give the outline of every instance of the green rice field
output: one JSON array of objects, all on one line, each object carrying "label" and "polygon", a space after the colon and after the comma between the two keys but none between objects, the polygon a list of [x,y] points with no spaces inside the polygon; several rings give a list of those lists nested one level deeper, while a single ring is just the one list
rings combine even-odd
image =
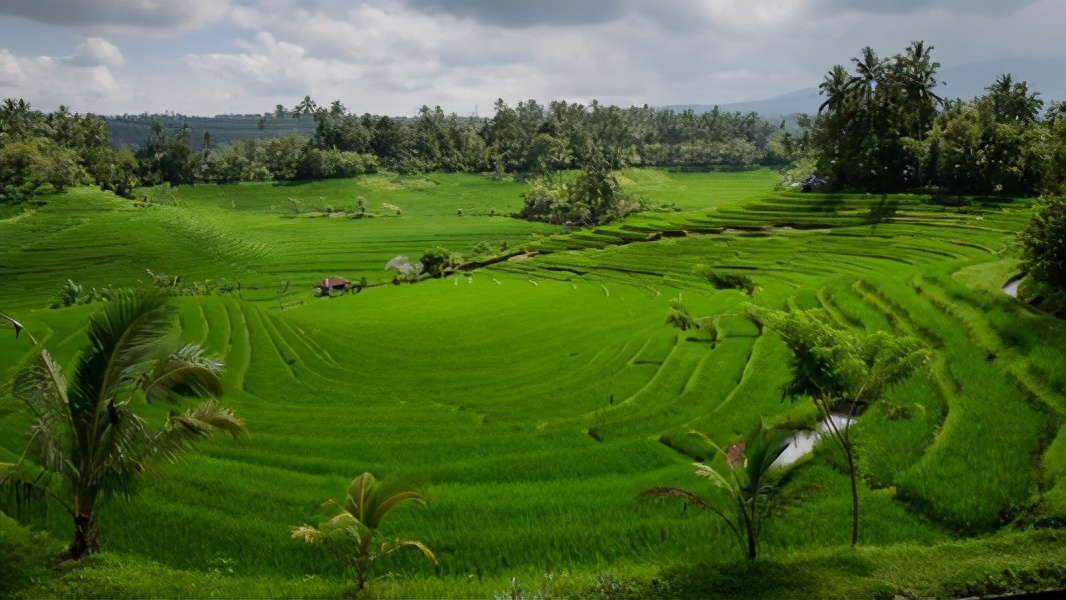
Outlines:
[{"label": "green rice field", "polygon": [[[149,204],[134,203],[92,189],[76,189],[0,221],[0,311],[21,320],[38,344],[0,332],[0,372],[6,380],[37,350],[46,348],[65,365],[83,343],[88,306],[47,309],[67,278],[89,287],[145,283],[147,268],[192,280],[240,283],[232,293],[177,298],[183,340],[201,343],[226,362],[224,401],[247,422],[249,437],[206,441],[176,463],[159,463],[144,476],[132,500],[115,500],[101,508],[102,553],[80,580],[71,575],[42,575],[13,589],[24,595],[338,596],[343,591],[342,570],[323,550],[290,539],[290,528],[317,520],[322,501],[341,496],[353,476],[401,474],[425,486],[432,500],[428,510],[397,510],[384,525],[389,534],[421,540],[441,559],[438,573],[415,552],[390,555],[370,587],[380,597],[490,597],[557,584],[557,594],[594,585],[605,596],[604,576],[647,582],[684,565],[706,565],[715,578],[743,582],[740,550],[715,516],[666,502],[637,501],[638,492],[661,485],[709,491],[692,473],[693,457],[710,458],[689,429],[726,445],[760,422],[812,427],[816,420],[807,403],[782,401],[781,387],[789,379],[788,350],[780,339],[743,318],[746,305],[807,309],[839,327],[913,335],[933,350],[929,367],[903,382],[858,420],[855,431],[862,500],[861,546],[850,550],[850,487],[838,450],[825,442],[801,468],[763,541],[764,587],[722,593],[763,596],[790,589],[825,596],[949,595],[998,590],[983,574],[1063,564],[1066,544],[1056,528],[1066,516],[1066,324],[1020,305],[998,291],[1018,270],[1004,247],[1032,214],[1028,199],[945,207],[918,196],[825,195],[773,190],[778,175],[767,170],[726,173],[680,173],[652,169],[624,171],[621,180],[648,199],[649,210],[612,225],[578,231],[514,219],[524,184],[472,175],[373,176],[296,185],[249,184],[148,190]],[[437,280],[392,286],[385,263],[396,255],[417,256],[439,245],[488,264]],[[31,418],[6,395],[0,402],[0,462],[14,462],[22,452]],[[705,333],[681,332],[665,323],[668,302],[679,296],[696,315],[722,315],[715,349]],[[328,275],[372,284],[360,293],[316,299],[311,286]],[[756,292],[713,289],[695,266],[750,276]],[[58,510],[35,522],[46,548],[67,540],[73,528]],[[0,516],[0,557],[28,540],[28,534]],[[825,587],[779,578],[807,567],[826,570]],[[951,578],[918,567],[938,560],[959,566]],[[143,414],[162,421],[169,407],[148,406]],[[360,197],[372,217],[353,219]]]}]

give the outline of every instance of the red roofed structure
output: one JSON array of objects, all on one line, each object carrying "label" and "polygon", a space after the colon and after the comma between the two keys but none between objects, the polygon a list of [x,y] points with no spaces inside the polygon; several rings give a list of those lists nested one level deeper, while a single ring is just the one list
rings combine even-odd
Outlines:
[{"label": "red roofed structure", "polygon": [[333,290],[345,291],[350,288],[350,282],[346,279],[339,277],[327,277],[317,284],[315,286],[322,295],[327,295]]}]

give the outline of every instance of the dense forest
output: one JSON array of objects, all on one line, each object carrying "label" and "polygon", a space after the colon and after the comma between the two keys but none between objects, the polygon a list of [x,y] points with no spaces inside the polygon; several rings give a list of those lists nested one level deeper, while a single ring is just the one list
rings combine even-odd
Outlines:
[{"label": "dense forest", "polygon": [[939,64],[931,56],[932,47],[915,41],[903,52],[885,60],[868,46],[853,61],[854,73],[837,64],[819,86],[825,99],[809,139],[805,139],[810,168],[825,178],[831,189],[882,192],[896,192],[918,189],[962,195],[1003,194],[1021,196],[1061,192],[1066,184],[1066,102],[1052,103],[1045,112],[1039,93],[1029,89],[1027,83],[1004,73],[986,88],[987,94],[970,100],[941,98],[937,93]]}]

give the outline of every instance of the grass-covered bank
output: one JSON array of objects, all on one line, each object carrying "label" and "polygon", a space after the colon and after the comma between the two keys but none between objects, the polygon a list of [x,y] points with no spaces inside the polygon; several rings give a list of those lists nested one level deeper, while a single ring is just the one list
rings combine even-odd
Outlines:
[{"label": "grass-covered bank", "polygon": [[[1066,587],[1066,541],[1058,530],[1013,531],[971,540],[943,542],[931,545],[902,544],[888,547],[839,547],[796,553],[751,565],[728,563],[698,564],[669,564],[658,567],[613,565],[586,571],[528,572],[513,576],[446,578],[398,577],[394,573],[371,581],[366,598],[602,598],[606,599],[673,598],[758,598],[781,597],[830,598],[957,598],[1045,592]],[[9,598],[188,597],[219,598],[337,598],[353,591],[338,580],[312,576],[294,579],[235,577],[224,560],[208,572],[175,569],[134,556],[104,552],[77,564],[45,565],[62,544],[42,534],[32,534],[0,516],[0,554],[8,565],[0,593]]]},{"label": "grass-covered bank", "polygon": [[[95,287],[146,281],[145,268],[193,279],[240,279],[241,291],[177,298],[183,341],[200,343],[227,363],[224,401],[246,421],[251,437],[207,442],[177,464],[163,463],[145,475],[135,496],[100,509],[105,555],[57,575],[41,567],[72,533],[59,513],[35,523],[51,536],[38,544],[10,526],[0,536],[12,556],[37,556],[14,577],[23,595],[69,595],[67,584],[125,595],[178,595],[162,584],[172,576],[199,595],[233,595],[243,582],[250,595],[340,595],[342,570],[325,552],[290,539],[290,528],[317,520],[322,501],[342,495],[352,477],[364,471],[406,475],[429,491],[430,508],[390,515],[387,534],[424,541],[442,561],[439,576],[420,556],[398,553],[383,560],[372,589],[381,596],[488,596],[511,593],[512,576],[526,595],[557,585],[557,595],[654,594],[706,595],[712,587],[763,597],[792,586],[814,595],[952,595],[978,573],[1005,589],[1035,589],[1056,580],[1062,516],[1066,333],[1063,322],[1029,310],[998,291],[1013,274],[998,252],[1032,213],[1027,200],[945,207],[918,196],[829,195],[770,192],[767,172],[680,173],[654,170],[625,173],[660,208],[605,227],[574,232],[491,214],[521,205],[517,184],[470,176],[370,177],[297,186],[249,185],[183,188],[152,206],[137,207],[106,194],[77,190],[0,223],[0,298],[42,346],[65,365],[85,340],[83,326],[93,304],[51,310],[44,308],[67,277]],[[855,432],[863,511],[859,551],[848,551],[850,488],[836,449],[824,443],[799,473],[763,541],[763,562],[752,571],[733,566],[742,556],[714,515],[635,497],[654,486],[697,487],[690,457],[710,455],[685,433],[695,428],[726,445],[757,423],[811,425],[811,410],[781,401],[780,387],[789,377],[786,346],[742,316],[746,304],[809,309],[835,326],[916,336],[933,352],[929,368],[903,382],[859,419]],[[310,285],[327,275],[388,279],[384,261],[441,244],[460,250],[485,240],[531,251],[520,259],[413,285],[380,286],[333,298],[313,299]],[[397,204],[403,212],[348,219],[340,210],[295,213],[287,203],[295,192],[343,200],[380,192],[366,205]],[[0,463],[18,459],[31,418],[6,396],[0,403]],[[718,315],[714,348],[706,331],[679,331],[664,322],[671,299],[681,299],[697,315]],[[6,381],[34,347],[2,331],[0,363]],[[707,270],[749,276],[752,292],[715,288]],[[932,566],[940,557],[959,557],[961,571]],[[154,405],[142,413],[159,420],[168,408]],[[1048,529],[1008,533],[1013,523]],[[787,575],[817,569],[825,578]]]}]

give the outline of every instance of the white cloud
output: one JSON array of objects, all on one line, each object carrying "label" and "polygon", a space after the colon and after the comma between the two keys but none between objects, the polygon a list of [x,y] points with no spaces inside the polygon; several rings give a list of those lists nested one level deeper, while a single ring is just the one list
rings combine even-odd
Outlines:
[{"label": "white cloud", "polygon": [[0,83],[8,96],[28,99],[33,105],[49,111],[62,104],[80,112],[91,110],[106,111],[106,107],[115,105],[123,100],[128,90],[115,79],[106,65],[81,66],[70,64],[68,60],[49,57],[20,57],[0,48]]},{"label": "white cloud", "polygon": [[75,54],[64,60],[74,66],[94,66],[103,65],[111,67],[121,67],[125,62],[124,56],[118,47],[103,38],[95,37],[88,37],[78,48]]}]

